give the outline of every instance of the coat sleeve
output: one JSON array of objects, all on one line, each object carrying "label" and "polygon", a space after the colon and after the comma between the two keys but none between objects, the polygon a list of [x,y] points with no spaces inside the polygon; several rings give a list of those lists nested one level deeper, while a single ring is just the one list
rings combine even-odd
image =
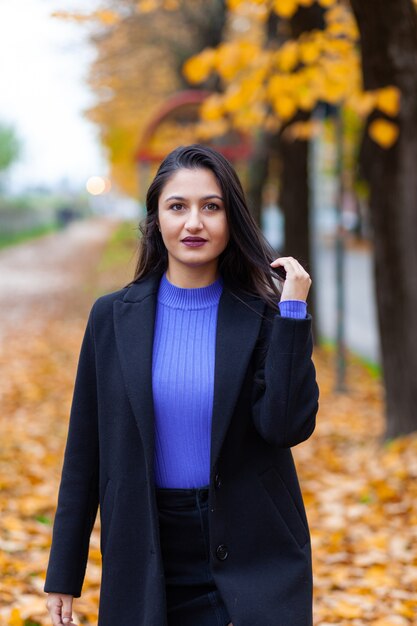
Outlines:
[{"label": "coat sleeve", "polygon": [[270,443],[286,448],[297,445],[308,438],[314,430],[318,405],[319,391],[316,379],[315,367],[311,358],[313,347],[311,326],[313,317],[309,314],[303,319],[283,317],[278,314],[272,319],[272,329],[268,341],[264,344],[262,352],[264,357],[260,359],[256,370],[252,402],[255,427],[263,438]]},{"label": "coat sleeve", "polygon": [[80,596],[87,564],[90,537],[98,510],[98,476],[99,462],[96,369],[93,324],[93,306],[90,313],[82,343],[79,358],[70,413],[69,425],[53,529],[52,541],[44,591]]}]

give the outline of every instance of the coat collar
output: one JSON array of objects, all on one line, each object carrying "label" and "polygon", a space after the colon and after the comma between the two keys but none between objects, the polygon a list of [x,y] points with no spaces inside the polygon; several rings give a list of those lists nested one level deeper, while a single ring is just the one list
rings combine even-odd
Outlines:
[{"label": "coat collar", "polygon": [[[114,328],[123,377],[127,393],[143,443],[148,469],[153,476],[154,432],[154,412],[152,388],[152,359],[154,327],[159,283],[162,273],[155,272],[129,286],[122,300],[114,300]],[[263,300],[236,291],[233,293],[225,281],[224,287],[219,303],[216,334],[216,349],[211,444],[211,469],[215,466],[239,393],[250,358],[258,336],[265,307]]]},{"label": "coat collar", "polygon": [[157,293],[160,280],[162,276],[162,272],[153,272],[144,278],[131,284],[123,298],[123,302],[140,302],[150,295]]}]

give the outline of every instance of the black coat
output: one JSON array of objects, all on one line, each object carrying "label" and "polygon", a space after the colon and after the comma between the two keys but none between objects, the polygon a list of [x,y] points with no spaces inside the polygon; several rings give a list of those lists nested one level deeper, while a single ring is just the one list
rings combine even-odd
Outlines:
[{"label": "black coat", "polygon": [[[217,327],[209,500],[210,559],[213,576],[224,600],[234,626],[312,626],[312,580],[310,534],[290,447],[308,438],[314,430],[319,394],[312,357],[311,315],[304,319],[285,318],[255,297],[231,295],[226,283],[219,303]],[[154,322],[160,274],[153,274],[130,286],[98,298],[91,309],[80,353],[47,574],[44,590],[80,596],[87,562],[90,535],[100,504],[102,571],[98,626],[166,626],[165,592],[154,485],[154,424],[151,373]]]}]

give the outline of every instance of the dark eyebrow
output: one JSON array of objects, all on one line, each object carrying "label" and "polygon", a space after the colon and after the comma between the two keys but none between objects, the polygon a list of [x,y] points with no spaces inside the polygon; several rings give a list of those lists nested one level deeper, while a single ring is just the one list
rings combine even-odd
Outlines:
[{"label": "dark eyebrow", "polygon": [[[216,198],[223,202],[223,198],[220,196],[216,194],[212,194],[212,195],[205,196],[200,199],[206,201],[211,199]],[[180,196],[174,195],[169,197],[164,201],[167,202],[171,200],[177,200],[184,201],[187,199],[185,198]]]}]

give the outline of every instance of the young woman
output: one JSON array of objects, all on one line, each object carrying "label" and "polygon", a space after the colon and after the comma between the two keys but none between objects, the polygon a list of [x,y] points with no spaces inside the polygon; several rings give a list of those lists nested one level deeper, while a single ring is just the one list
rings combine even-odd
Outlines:
[{"label": "young woman", "polygon": [[[294,257],[275,257],[249,213],[238,177],[229,162],[213,149],[193,144],[173,150],[162,163],[147,193],[147,215],[143,225],[139,259],[134,280],[122,289],[98,298],[91,309],[79,360],[46,581],[47,605],[54,625],[72,623],[72,599],[81,595],[91,531],[100,505],[102,570],[98,626],[260,626],[312,626],[312,585],[310,535],[290,448],[312,435],[318,406],[318,390],[312,356],[311,316],[305,309],[311,278]],[[277,269],[286,271],[280,289],[276,288]]]}]

